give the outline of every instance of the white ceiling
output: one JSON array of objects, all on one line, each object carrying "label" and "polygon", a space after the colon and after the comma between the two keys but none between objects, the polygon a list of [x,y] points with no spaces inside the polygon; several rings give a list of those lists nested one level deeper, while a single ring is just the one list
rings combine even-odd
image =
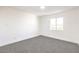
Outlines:
[{"label": "white ceiling", "polygon": [[68,10],[74,8],[76,8],[76,6],[46,6],[45,10],[41,10],[40,7],[41,6],[18,6],[14,7],[14,8],[24,11],[28,12],[38,15],[42,16],[40,15],[46,15],[50,14],[57,13]]}]

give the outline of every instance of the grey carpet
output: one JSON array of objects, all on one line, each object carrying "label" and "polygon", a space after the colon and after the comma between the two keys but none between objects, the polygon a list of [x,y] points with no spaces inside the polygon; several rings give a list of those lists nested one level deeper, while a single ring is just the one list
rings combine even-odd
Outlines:
[{"label": "grey carpet", "polygon": [[39,36],[34,38],[33,38],[26,40],[25,40],[15,43],[1,47],[0,48],[0,53],[79,53],[79,48],[78,44],[73,43],[65,41],[60,40],[53,38],[51,38],[43,36]]}]

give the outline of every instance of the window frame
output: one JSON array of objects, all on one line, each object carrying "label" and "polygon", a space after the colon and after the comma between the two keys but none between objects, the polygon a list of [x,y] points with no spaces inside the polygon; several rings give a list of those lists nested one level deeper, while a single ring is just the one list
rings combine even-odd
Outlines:
[{"label": "window frame", "polygon": [[[61,17],[52,17],[50,20],[50,30],[57,31],[63,31],[64,30],[63,26],[64,28],[63,24],[64,25],[63,21],[64,17],[60,16]],[[61,26],[57,24],[57,22],[58,18],[62,18],[62,25]],[[55,21],[56,25],[52,25],[51,22],[52,24],[51,20],[53,19],[57,20]],[[62,27],[62,29],[58,29],[58,27]],[[55,27],[55,28],[54,29],[54,27]]]}]

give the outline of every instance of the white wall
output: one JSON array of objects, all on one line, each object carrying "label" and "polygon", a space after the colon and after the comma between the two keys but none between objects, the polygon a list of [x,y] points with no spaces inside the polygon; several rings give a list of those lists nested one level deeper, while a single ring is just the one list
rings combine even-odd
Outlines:
[{"label": "white wall", "polygon": [[15,42],[30,38],[38,35],[38,23],[37,16],[36,16],[32,14],[21,11],[20,10],[14,9],[10,7],[0,7],[0,46],[1,46]]},{"label": "white wall", "polygon": [[[37,16],[29,13],[25,12],[22,11],[17,9],[13,9],[12,7],[0,7],[0,46],[1,46],[12,43],[26,39],[30,38],[35,36],[42,35],[48,36],[56,38],[63,40],[74,42],[79,43],[79,8],[68,11],[61,13],[58,14],[45,16],[41,16],[37,18]],[[58,16],[63,16],[64,18],[64,30],[62,31],[50,31],[49,26],[49,18],[52,17],[56,17]],[[39,19],[39,20],[36,19],[40,18]]]},{"label": "white wall", "polygon": [[[40,34],[43,35],[53,37],[59,39],[73,42],[78,43],[79,43],[79,8],[77,8],[72,10],[71,10],[60,13],[52,15],[45,16],[41,16],[39,17],[41,22],[40,30]],[[49,25],[50,21],[49,23],[50,17],[58,17],[59,16],[63,16],[64,18],[64,30],[62,31],[51,31],[49,28],[49,27],[50,23]]]}]

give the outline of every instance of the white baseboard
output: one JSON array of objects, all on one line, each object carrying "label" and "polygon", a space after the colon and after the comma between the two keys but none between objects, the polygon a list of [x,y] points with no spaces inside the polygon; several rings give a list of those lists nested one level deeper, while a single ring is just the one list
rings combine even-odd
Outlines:
[{"label": "white baseboard", "polygon": [[[29,39],[35,37],[39,36],[41,34],[35,34],[37,35],[33,35],[23,39],[20,39],[8,42],[4,44],[0,44],[0,47],[3,46],[7,45],[18,42],[20,41]],[[79,46],[79,42],[76,42],[68,40],[64,38],[57,37],[51,36],[53,35],[42,34],[42,36],[48,36],[46,37],[56,38],[57,39],[66,41],[78,44]]]},{"label": "white baseboard", "polygon": [[39,36],[39,34],[34,34],[36,35],[33,35],[23,39],[19,39],[12,41],[6,42],[5,44],[3,43],[0,44],[0,47],[3,46],[15,43],[20,41],[29,39],[35,37]]},{"label": "white baseboard", "polygon": [[61,40],[63,40],[69,42],[75,43],[79,45],[79,42],[71,41],[64,38],[57,37],[51,36],[53,35],[42,34],[42,36],[45,36],[58,39]]}]

